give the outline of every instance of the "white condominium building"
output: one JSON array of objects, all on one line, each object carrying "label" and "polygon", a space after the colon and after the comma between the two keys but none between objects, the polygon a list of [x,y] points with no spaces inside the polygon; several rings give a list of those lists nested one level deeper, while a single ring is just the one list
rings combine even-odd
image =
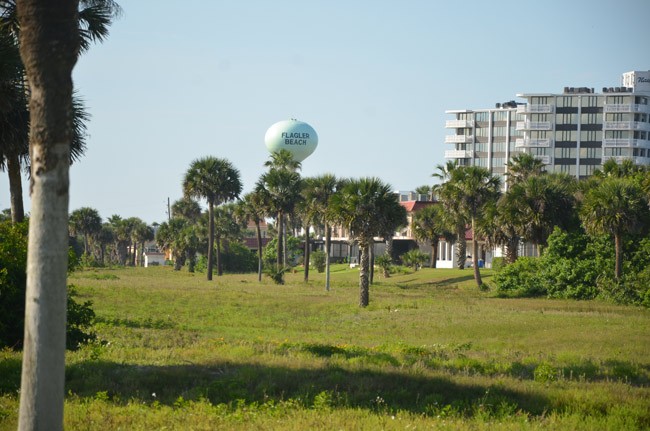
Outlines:
[{"label": "white condominium building", "polygon": [[446,121],[446,128],[455,131],[445,137],[445,143],[453,145],[454,149],[445,151],[445,158],[458,161],[460,165],[484,166],[500,177],[507,172],[507,163],[517,152],[526,152],[535,155],[547,165],[546,170],[552,172],[563,172],[582,178],[589,176],[607,160],[613,158],[618,161],[629,159],[638,164],[650,165],[650,71],[631,71],[623,74],[620,86],[603,88],[600,94],[590,87],[565,87],[563,93],[525,93],[516,95],[526,102],[497,103],[495,109],[469,110],[452,110],[445,113],[454,115],[454,119]]}]

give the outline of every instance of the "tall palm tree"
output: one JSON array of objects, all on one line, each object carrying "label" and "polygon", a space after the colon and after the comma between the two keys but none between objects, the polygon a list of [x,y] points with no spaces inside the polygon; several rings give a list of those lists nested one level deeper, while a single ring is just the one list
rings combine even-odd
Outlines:
[{"label": "tall palm tree", "polygon": [[511,222],[515,224],[521,237],[537,246],[539,256],[555,226],[567,229],[576,225],[577,221],[575,193],[577,184],[574,178],[563,174],[553,173],[539,176],[532,176],[521,182],[513,185],[508,191],[502,203],[504,212]]},{"label": "tall palm tree", "polygon": [[451,173],[449,180],[442,185],[440,198],[449,207],[453,208],[460,215],[462,220],[469,220],[472,231],[472,253],[474,276],[478,287],[483,286],[478,262],[478,254],[479,250],[478,243],[479,239],[477,227],[478,222],[484,215],[488,205],[496,202],[500,193],[500,179],[490,173],[487,169],[476,166],[468,166],[454,169]]},{"label": "tall palm tree", "polygon": [[222,249],[228,252],[229,243],[233,241],[237,241],[241,240],[241,223],[236,216],[236,205],[233,203],[228,203],[215,208],[215,234],[216,256],[217,273],[219,277],[223,274],[222,253]]},{"label": "tall palm tree", "polygon": [[284,149],[272,154],[270,160],[265,165],[270,169],[261,175],[256,185],[255,191],[260,194],[267,213],[275,215],[277,230],[277,258],[276,265],[278,270],[286,266],[286,255],[283,251],[286,243],[285,234],[285,216],[292,213],[296,205],[301,199],[300,193],[302,180],[300,175],[297,171],[300,167],[300,163],[294,160],[289,152]]},{"label": "tall palm tree", "polygon": [[335,175],[327,173],[311,179],[310,193],[306,199],[310,200],[315,210],[315,218],[318,223],[324,225],[325,235],[326,271],[326,279],[325,286],[328,292],[330,289],[330,267],[331,261],[330,257],[331,251],[332,221],[329,212],[329,202],[333,195],[340,191],[345,181],[337,179]]},{"label": "tall palm tree", "polygon": [[650,216],[647,198],[639,185],[628,179],[613,177],[609,177],[600,181],[600,183],[588,191],[584,199],[580,212],[580,217],[587,232],[601,234],[607,234],[614,238],[615,250],[615,278],[619,281],[623,273],[623,235],[630,233],[638,233],[649,228]]},{"label": "tall palm tree", "polygon": [[31,220],[29,225],[27,267],[25,323],[25,337],[23,355],[18,428],[22,430],[41,429],[59,430],[63,428],[63,407],[64,403],[68,245],[69,160],[72,135],[71,127],[73,114],[72,99],[73,92],[72,73],[79,47],[77,2],[70,0],[19,0],[18,21],[22,30],[20,37],[20,51],[30,89],[30,124],[29,145],[32,156],[31,197]]},{"label": "tall palm tree", "polygon": [[421,241],[428,241],[432,247],[431,262],[430,264],[431,268],[436,268],[438,248],[440,238],[451,238],[453,234],[449,228],[444,217],[444,208],[439,204],[434,204],[423,208],[414,214],[413,219],[413,229],[415,237]]},{"label": "tall palm tree", "polygon": [[261,223],[266,215],[261,194],[254,192],[248,192],[239,203],[236,213],[236,217],[243,223],[248,223],[248,221],[252,221],[256,227],[257,248],[258,262],[258,281],[262,281],[263,261],[263,252],[261,228]]},{"label": "tall palm tree", "polygon": [[90,240],[101,231],[102,224],[102,220],[97,210],[89,207],[83,207],[72,212],[69,218],[69,226],[71,235],[75,236],[79,235],[83,236],[84,242],[84,254],[89,255],[89,248]]},{"label": "tall palm tree", "polygon": [[192,162],[184,177],[183,184],[183,189],[186,196],[207,200],[208,206],[208,224],[209,228],[208,237],[208,268],[207,279],[212,281],[213,268],[214,230],[214,206],[237,199],[242,189],[239,171],[227,160],[208,156]]},{"label": "tall palm tree", "polygon": [[461,168],[456,161],[447,161],[446,164],[436,166],[437,171],[432,174],[432,176],[442,182],[431,187],[434,194],[442,204],[445,210],[443,215],[448,225],[453,226],[453,230],[455,238],[455,244],[456,264],[458,269],[464,269],[466,262],[467,253],[466,232],[469,221],[459,205],[459,196],[452,195],[458,191],[448,184],[456,170]]},{"label": "tall palm tree", "polygon": [[360,289],[359,306],[366,307],[369,303],[369,248],[373,242],[374,236],[380,235],[388,230],[393,230],[402,225],[406,224],[406,210],[400,204],[389,186],[377,178],[364,178],[349,181],[340,192],[333,195],[330,200],[331,212],[338,222],[348,230],[351,236],[358,240],[361,251],[360,274],[359,283]]}]

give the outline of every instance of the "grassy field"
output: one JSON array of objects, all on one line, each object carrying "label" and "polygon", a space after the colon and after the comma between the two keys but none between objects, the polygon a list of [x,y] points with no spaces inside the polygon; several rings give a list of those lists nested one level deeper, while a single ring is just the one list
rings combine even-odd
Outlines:
[{"label": "grassy field", "polygon": [[[305,285],[301,273],[287,275],[287,285],[276,286],[267,278],[260,284],[254,275],[225,275],[207,283],[205,275],[174,272],[169,267],[88,270],[74,273],[69,281],[76,286],[82,300],[93,300],[99,342],[67,354],[65,426],[72,430],[166,430],[259,429],[298,430],[318,429],[555,430],[641,430],[650,428],[650,311],[605,303],[531,299],[501,299],[475,288],[470,270],[425,269],[377,279],[371,287],[369,308],[358,308],[358,271],[337,265],[332,274],[332,291],[324,291],[324,275],[311,271],[312,281]],[[16,429],[21,355],[2,350],[0,358],[0,429]],[[485,280],[490,283],[490,271],[484,270]]]}]

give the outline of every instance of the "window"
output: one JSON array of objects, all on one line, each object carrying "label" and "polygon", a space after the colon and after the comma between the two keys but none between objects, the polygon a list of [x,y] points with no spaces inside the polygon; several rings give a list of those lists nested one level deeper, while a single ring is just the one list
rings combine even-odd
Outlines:
[{"label": "window", "polygon": [[557,107],[572,107],[577,106],[577,102],[576,101],[577,97],[569,96],[558,96],[557,99],[556,104],[557,102]]},{"label": "window", "polygon": [[507,130],[507,128],[503,126],[498,126],[500,127],[494,127],[493,130],[493,136],[506,136]]},{"label": "window", "polygon": [[493,152],[505,152],[506,150],[506,143],[504,142],[493,142],[492,147]]},{"label": "window", "polygon": [[577,124],[577,114],[561,113],[563,114],[556,114],[556,124]]},{"label": "window", "polygon": [[507,119],[507,111],[495,111],[493,117],[494,121],[506,121]]},{"label": "window", "polygon": [[584,130],[580,132],[580,138],[581,142],[590,141],[602,141],[602,131],[598,130]]},{"label": "window", "polygon": [[585,113],[581,114],[581,124],[598,124],[602,123],[602,114],[592,113],[588,113],[584,114]]},{"label": "window", "polygon": [[586,158],[601,158],[602,154],[602,149],[600,148],[581,148],[580,151],[580,157],[581,159]]},{"label": "window", "polygon": [[555,148],[554,152],[555,158],[571,159],[575,159],[576,157],[576,148]]},{"label": "window", "polygon": [[581,103],[582,107],[602,107],[603,105],[603,99],[602,97],[594,96],[582,96],[582,100]]},{"label": "window", "polygon": [[561,142],[573,141],[573,142],[577,141],[577,131],[573,130],[562,130],[560,131],[556,131],[555,133],[555,137],[556,141]]},{"label": "window", "polygon": [[489,112],[478,112],[476,113],[475,114],[475,121],[484,122],[488,122],[489,120]]}]

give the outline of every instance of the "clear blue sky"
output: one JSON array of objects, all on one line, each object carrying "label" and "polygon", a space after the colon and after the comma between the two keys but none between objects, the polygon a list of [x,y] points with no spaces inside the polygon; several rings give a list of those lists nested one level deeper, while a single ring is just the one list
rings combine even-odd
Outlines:
[{"label": "clear blue sky", "polygon": [[[420,185],[433,183],[434,168],[444,160],[446,110],[494,107],[494,103],[515,99],[520,92],[560,92],[564,86],[604,87],[618,85],[623,71],[650,69],[650,0],[444,1],[320,0],[304,1],[173,1],[119,0],[124,12],[103,44],[94,46],[79,60],[74,73],[75,84],[91,114],[87,153],[71,170],[70,211],[85,206],[96,208],[104,219],[112,215],[141,218],[149,223],[166,221],[166,201],[180,199],[182,177],[193,159],[210,155],[228,159],[240,170],[245,192],[253,188],[268,157],[263,139],[267,128],[277,121],[294,118],[310,123],[319,134],[319,147],[303,164],[304,177],[330,172],[342,177],[378,176],[397,190],[411,190]],[[6,173],[0,173],[0,208],[10,207]]]}]

